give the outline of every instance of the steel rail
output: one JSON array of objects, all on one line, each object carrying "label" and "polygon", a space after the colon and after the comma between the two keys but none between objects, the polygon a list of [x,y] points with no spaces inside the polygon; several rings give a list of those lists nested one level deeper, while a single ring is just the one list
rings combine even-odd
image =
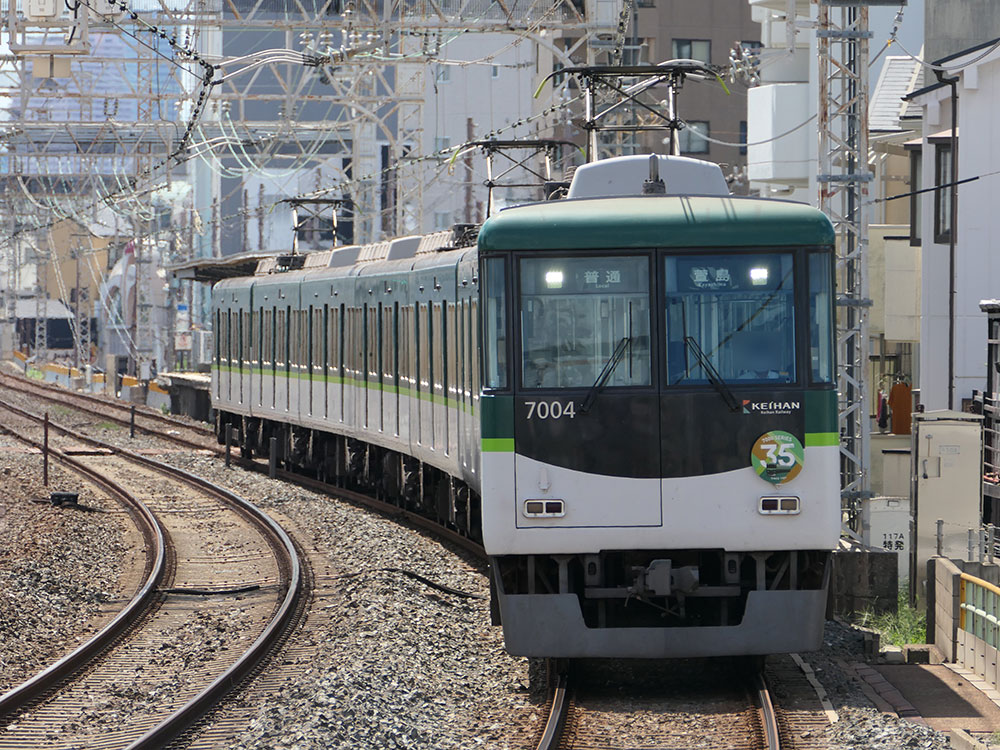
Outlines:
[{"label": "steel rail", "polygon": [[[34,380],[0,371],[0,383],[14,381],[19,389],[32,388],[50,393],[54,396],[61,396],[60,401],[87,402],[94,404],[95,410],[98,406],[107,407],[128,413],[132,404],[119,403],[108,398],[102,398],[94,394],[72,390],[47,382]],[[172,426],[204,433],[206,437],[213,437],[214,433],[209,425],[197,422],[192,423],[145,408],[137,408],[142,405],[137,405],[136,416],[141,417]],[[100,414],[117,422],[122,419],[128,424],[128,418],[120,418],[102,413]],[[89,411],[93,411],[86,407],[79,407]]]},{"label": "steel rail", "polygon": [[[66,427],[50,422],[50,427],[76,440],[109,450],[215,495],[237,510],[260,529],[276,551],[280,567],[284,569],[287,581],[285,594],[280,605],[266,627],[249,648],[235,662],[191,700],[147,733],[128,746],[128,750],[138,750],[142,748],[159,748],[190,727],[248,675],[280,639],[288,625],[294,620],[303,585],[302,565],[293,541],[277,522],[251,502],[203,478],[186,471],[84,435]],[[24,416],[41,421],[42,417],[1,401],[0,405]]]},{"label": "steel rail", "polygon": [[756,699],[759,705],[762,723],[764,730],[767,750],[781,750],[780,733],[777,721],[777,717],[767,684],[762,671],[754,676],[754,685],[756,692]]},{"label": "steel rail", "polygon": [[541,737],[535,750],[554,750],[559,746],[570,708],[569,691],[569,677],[565,674],[559,674],[554,688],[548,717]]},{"label": "steel rail", "polygon": [[[51,446],[49,450],[58,460],[115,496],[129,509],[146,543],[147,555],[145,580],[139,590],[127,605],[103,628],[79,647],[42,670],[29,679],[0,696],[0,718],[15,712],[43,694],[57,683],[71,676],[89,663],[129,629],[141,615],[147,612],[155,600],[166,569],[166,535],[160,522],[147,505],[133,496],[121,486]],[[2,431],[25,443],[42,450],[43,446],[38,442],[13,430],[4,424]],[[23,414],[22,410],[0,401],[0,407]]]},{"label": "steel rail", "polygon": [[[279,469],[276,474],[281,479],[321,493],[338,497],[369,508],[389,517],[401,519],[430,532],[468,551],[484,561],[487,556],[481,544],[431,519],[391,503],[374,498],[361,492],[344,488],[290,471]],[[216,444],[203,444],[136,424],[136,428],[145,434],[197,450],[207,450],[218,456],[225,455],[225,450]],[[233,454],[232,462],[248,470],[267,475],[269,470],[267,464]],[[129,420],[105,414],[97,409],[73,404],[73,407],[123,425],[129,425]],[[0,380],[8,378],[16,382],[13,387],[25,390],[22,386],[36,386],[34,382],[0,372]],[[66,393],[65,389],[46,384],[46,389],[52,393],[51,398],[61,403],[66,403],[58,397]],[[92,401],[97,405],[105,405],[105,400],[84,394],[73,394],[82,400]],[[49,398],[49,395],[33,394],[39,398]],[[137,460],[147,460],[141,456],[136,456]],[[112,448],[123,453],[126,449]],[[207,438],[214,434],[206,431]],[[85,440],[84,436],[75,436],[81,440]],[[143,416],[160,416],[143,413]]]}]

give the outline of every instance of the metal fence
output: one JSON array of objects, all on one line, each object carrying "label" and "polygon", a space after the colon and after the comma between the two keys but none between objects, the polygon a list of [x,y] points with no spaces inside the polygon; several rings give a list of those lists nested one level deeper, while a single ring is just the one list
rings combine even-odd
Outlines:
[{"label": "metal fence", "polygon": [[1000,587],[963,572],[960,577],[959,616],[959,628],[979,639],[989,646],[997,649],[1000,632]]}]

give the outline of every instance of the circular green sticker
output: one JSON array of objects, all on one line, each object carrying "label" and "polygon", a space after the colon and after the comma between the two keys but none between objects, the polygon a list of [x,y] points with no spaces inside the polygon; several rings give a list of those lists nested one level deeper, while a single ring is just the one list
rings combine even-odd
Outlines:
[{"label": "circular green sticker", "polygon": [[803,446],[795,436],[785,431],[775,430],[764,434],[755,441],[751,451],[751,466],[761,478],[775,485],[779,485],[789,482],[801,472],[804,460]]}]

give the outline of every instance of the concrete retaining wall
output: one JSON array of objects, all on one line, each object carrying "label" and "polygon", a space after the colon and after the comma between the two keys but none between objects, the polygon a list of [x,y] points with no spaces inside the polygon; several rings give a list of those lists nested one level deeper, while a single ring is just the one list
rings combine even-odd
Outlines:
[{"label": "concrete retaining wall", "polygon": [[868,612],[877,614],[896,611],[898,599],[898,566],[896,553],[876,548],[859,550],[836,550],[832,557],[832,576],[828,616],[840,615],[848,618],[855,613]]}]

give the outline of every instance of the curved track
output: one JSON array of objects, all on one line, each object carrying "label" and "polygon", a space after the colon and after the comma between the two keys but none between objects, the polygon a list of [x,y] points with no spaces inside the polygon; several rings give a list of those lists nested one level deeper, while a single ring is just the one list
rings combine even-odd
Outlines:
[{"label": "curved track", "polygon": [[[426,517],[356,491],[339,487],[295,473],[278,469],[276,477],[316,491],[333,494],[391,517],[406,521],[465,549],[481,559],[486,557],[483,547],[475,541]],[[553,675],[548,713],[537,746],[539,750],[550,750],[570,746],[565,731],[578,707],[575,700],[584,687],[574,683],[567,674]],[[755,699],[754,707],[743,706],[744,719],[752,716],[754,741],[748,746],[765,750],[779,750],[781,743],[779,725],[769,691],[762,675],[753,675],[754,684],[745,686],[744,692]],[[36,395],[123,425],[129,425],[128,417],[110,417],[105,410],[107,400],[86,394],[72,394],[72,398],[66,398],[67,391],[58,387],[44,386],[7,375],[0,375],[0,383]],[[178,432],[178,427],[193,429],[189,424],[137,410],[136,417],[149,418],[149,422],[136,428],[147,434],[181,446],[210,451],[219,457],[226,451],[218,445],[213,433],[207,430],[188,438]],[[266,462],[250,460],[233,455],[231,460],[244,468],[262,473],[269,471]],[[734,733],[746,735],[747,729],[735,726],[739,719],[734,718]],[[601,747],[598,741],[586,747]],[[122,407],[121,411],[128,413],[130,407]]]},{"label": "curved track", "polygon": [[133,423],[133,410],[135,430],[140,433],[162,437],[180,445],[198,450],[218,450],[218,446],[211,428],[207,425],[162,414],[149,407],[127,404],[115,399],[74,391],[52,384],[0,372],[0,385],[21,392],[33,395],[64,406],[91,414],[103,421],[127,427]]},{"label": "curved track", "polygon": [[[319,492],[336,494],[336,496],[367,507],[389,516],[407,521],[461,547],[485,561],[486,556],[481,544],[428,518],[354,490],[333,485],[292,472],[278,469],[277,476],[282,479]],[[125,426],[130,425],[130,408],[90,394],[70,392],[61,387],[44,384],[0,372],[0,385],[87,413],[99,419]],[[185,447],[203,451],[209,451],[218,456],[225,456],[225,449],[219,445],[212,431],[177,419],[172,419],[146,409],[136,409],[136,431]],[[267,473],[269,469],[267,461],[246,459],[233,454],[231,460],[243,468],[260,473]],[[116,416],[108,414],[105,408],[110,404],[121,412]],[[195,434],[191,437],[180,434],[178,428],[190,429]]]},{"label": "curved track", "polygon": [[[106,475],[120,473],[128,480],[143,481],[162,487],[163,495],[143,506],[152,529],[149,546],[154,561],[141,592],[112,623],[86,644],[0,699],[3,713],[16,719],[0,730],[0,747],[61,746],[92,746],[142,748],[160,747],[191,725],[245,677],[274,646],[294,618],[302,590],[303,571],[292,539],[271,519],[247,500],[189,473],[52,424],[54,430],[78,443],[87,443],[114,455],[71,460],[90,476],[103,475],[102,484],[110,489],[125,482],[108,480]],[[177,699],[149,709],[141,721],[80,740],[67,736],[51,737],[53,721],[72,728],[86,702],[131,671],[138,672],[157,662],[157,654],[175,647],[193,613],[208,622],[238,593],[241,607],[252,612],[256,637],[234,660],[228,655],[198,665],[183,689],[177,688]],[[208,524],[228,524],[228,533],[246,551],[217,559],[210,557],[216,534],[198,534]],[[40,423],[41,417],[0,400],[0,407],[25,419]],[[232,577],[258,578],[255,585],[237,592]],[[196,586],[162,590],[167,578]],[[174,643],[164,640],[164,633],[173,633]],[[211,537],[200,549],[199,536]],[[124,456],[132,469],[119,465]],[[218,596],[211,606],[201,603]],[[214,646],[228,651],[228,643]],[[69,458],[52,450],[60,460]],[[246,594],[256,588],[261,594]]]}]

